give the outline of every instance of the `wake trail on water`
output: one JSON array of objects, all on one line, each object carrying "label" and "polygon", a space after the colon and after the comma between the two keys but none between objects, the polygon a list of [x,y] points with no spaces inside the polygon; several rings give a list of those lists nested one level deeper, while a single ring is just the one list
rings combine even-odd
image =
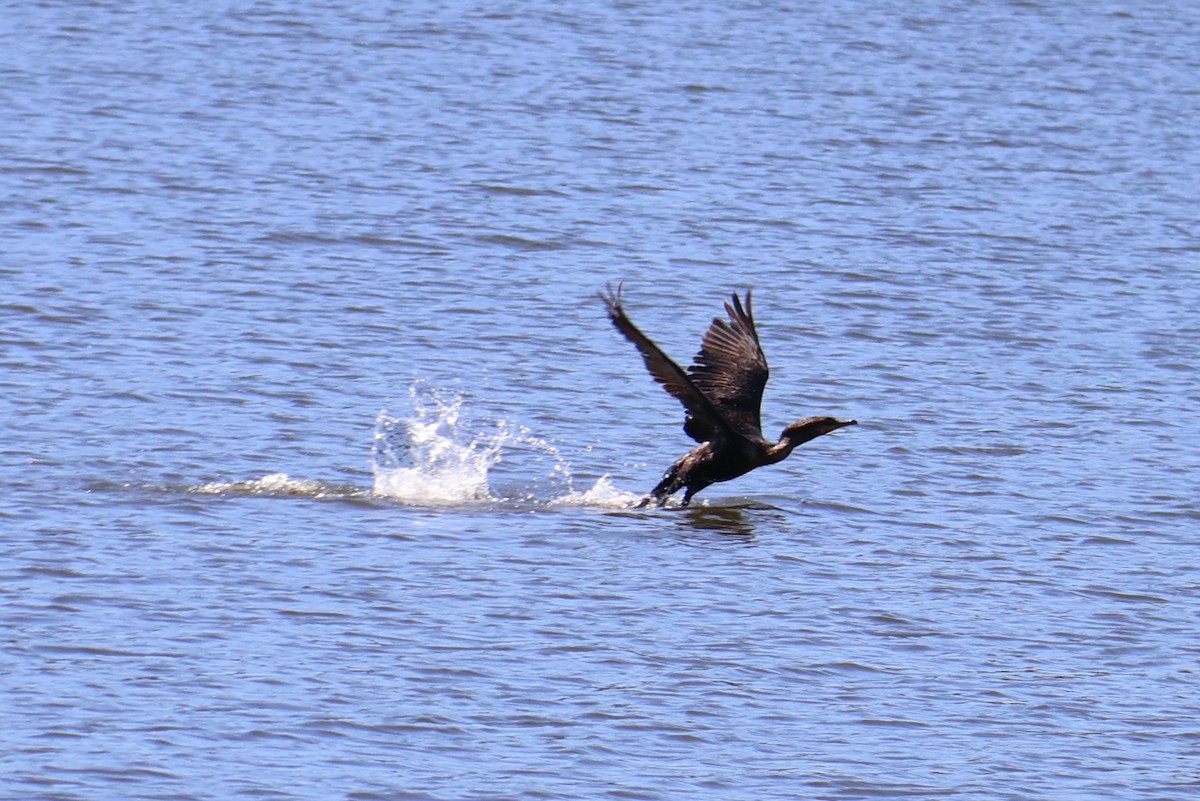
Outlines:
[{"label": "wake trail on water", "polygon": [[268,474],[260,478],[238,481],[214,481],[190,488],[190,491],[205,494],[228,495],[295,496],[322,499],[366,499],[372,496],[369,492],[353,485],[339,484],[324,481],[294,478],[285,473]]},{"label": "wake trail on water", "polygon": [[572,467],[554,444],[502,419],[489,418],[468,412],[463,393],[437,389],[418,381],[410,390],[408,408],[403,416],[395,416],[383,409],[376,418],[371,453],[372,487],[368,489],[342,483],[295,478],[281,472],[243,481],[215,481],[188,488],[191,492],[222,495],[283,497],[293,496],[356,501],[389,500],[409,505],[442,506],[489,504],[515,504],[521,506],[587,506],[626,509],[639,503],[642,496],[616,488],[605,474],[584,491],[576,490]]}]

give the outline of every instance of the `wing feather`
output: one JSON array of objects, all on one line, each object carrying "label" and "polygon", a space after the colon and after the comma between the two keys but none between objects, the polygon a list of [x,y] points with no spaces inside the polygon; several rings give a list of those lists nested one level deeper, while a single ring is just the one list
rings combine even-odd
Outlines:
[{"label": "wing feather", "polygon": [[616,329],[638,349],[651,376],[671,395],[681,402],[686,412],[684,429],[687,434],[697,441],[704,442],[739,435],[740,429],[733,427],[723,418],[721,410],[706,393],[699,388],[692,378],[660,349],[628,319],[621,304],[621,284],[601,296],[606,305],[610,319]]},{"label": "wing feather", "polygon": [[715,318],[703,338],[700,349],[687,372],[693,384],[706,395],[730,426],[745,437],[762,438],[760,410],[763,392],[770,372],[753,322],[751,292],[747,290],[744,304],[735,293],[725,305],[728,321]]}]

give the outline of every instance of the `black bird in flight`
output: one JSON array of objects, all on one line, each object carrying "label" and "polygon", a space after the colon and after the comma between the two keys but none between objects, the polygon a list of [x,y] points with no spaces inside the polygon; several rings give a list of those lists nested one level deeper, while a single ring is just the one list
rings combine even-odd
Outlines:
[{"label": "black bird in flight", "polygon": [[674,462],[640,506],[645,506],[653,499],[660,507],[678,490],[685,489],[682,505],[686,507],[696,493],[714,483],[731,480],[761,466],[777,463],[788,457],[796,447],[822,435],[857,422],[825,416],[808,417],[786,426],[776,443],[763,438],[760,417],[761,398],[769,373],[752,317],[751,292],[746,292],[744,304],[735,292],[725,306],[729,321],[715,318],[705,334],[694,362],[685,372],[631,322],[622,307],[621,284],[601,295],[613,324],[621,334],[637,347],[651,376],[685,407],[684,431],[700,444]]}]

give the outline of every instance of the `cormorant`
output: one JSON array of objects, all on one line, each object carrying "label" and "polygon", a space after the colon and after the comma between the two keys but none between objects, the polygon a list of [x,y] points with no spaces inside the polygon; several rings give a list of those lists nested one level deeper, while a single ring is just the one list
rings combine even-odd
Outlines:
[{"label": "cormorant", "polygon": [[766,440],[761,432],[760,409],[762,394],[770,372],[752,319],[751,294],[747,289],[744,304],[735,292],[725,306],[729,321],[715,318],[705,334],[699,352],[686,372],[667,356],[627,318],[621,302],[622,283],[602,295],[613,326],[638,348],[652,377],[685,407],[684,431],[700,444],[674,462],[640,506],[646,506],[652,499],[661,507],[677,490],[686,489],[682,504],[686,507],[697,492],[714,483],[731,480],[761,466],[780,462],[801,444],[857,421],[823,416],[808,417],[786,426],[775,444]]}]

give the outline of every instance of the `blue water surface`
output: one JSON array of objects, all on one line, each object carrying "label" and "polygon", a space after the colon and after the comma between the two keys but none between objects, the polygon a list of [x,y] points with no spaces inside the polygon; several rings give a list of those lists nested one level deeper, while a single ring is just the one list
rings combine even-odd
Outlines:
[{"label": "blue water surface", "polygon": [[[0,230],[0,482],[0,797],[28,799],[971,799],[1193,799],[1200,781],[1197,645],[1200,349],[1196,176],[1200,173],[1200,11],[1190,3],[866,2],[725,4],[380,2],[69,3],[0,3]],[[771,373],[762,411],[768,436],[809,413],[857,418],[861,424],[805,445],[788,462],[704,491],[690,510],[628,508],[689,445],[678,404],[653,384],[635,350],[608,326],[597,292],[622,279],[629,316],[685,366],[727,293],[749,289]],[[379,444],[390,435],[396,462],[381,466]]]}]

